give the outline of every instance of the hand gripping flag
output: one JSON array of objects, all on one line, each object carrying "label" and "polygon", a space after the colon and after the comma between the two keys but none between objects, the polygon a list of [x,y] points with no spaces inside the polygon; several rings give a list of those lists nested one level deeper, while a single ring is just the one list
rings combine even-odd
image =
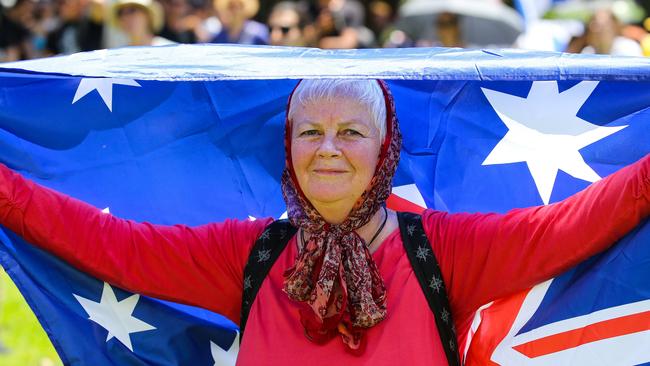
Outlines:
[{"label": "hand gripping flag", "polygon": [[[506,211],[512,208],[547,204],[561,200],[650,152],[650,61],[645,59],[503,51],[425,49],[332,51],[212,45],[180,45],[167,47],[118,49],[0,65],[0,162],[42,184],[88,202],[116,216],[164,224],[179,223],[194,225],[229,218],[279,217],[285,212],[278,182],[284,163],[282,142],[284,111],[288,95],[299,78],[379,78],[387,80],[394,94],[404,136],[404,147],[389,206],[415,212],[426,207],[449,211]],[[612,249],[531,290],[488,304],[478,313],[471,335],[459,335],[469,365],[629,365],[649,363],[650,311],[650,228],[642,224]],[[237,326],[220,315],[127,292],[89,276],[25,242],[7,228],[0,231],[0,261],[24,295],[67,365],[224,365],[233,363],[238,349]]]}]

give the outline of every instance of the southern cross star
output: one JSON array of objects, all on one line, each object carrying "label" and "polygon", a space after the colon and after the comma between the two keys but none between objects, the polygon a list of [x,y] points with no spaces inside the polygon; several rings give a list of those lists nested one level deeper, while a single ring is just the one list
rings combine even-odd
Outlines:
[{"label": "southern cross star", "polygon": [[118,302],[112,287],[108,283],[104,283],[103,291],[100,302],[98,303],[74,294],[73,295],[81,305],[89,316],[90,320],[100,325],[108,331],[107,342],[114,337],[133,352],[133,348],[130,337],[131,333],[146,331],[156,329],[156,328],[132,316],[132,314],[139,300],[139,295],[135,294]]},{"label": "southern cross star", "polygon": [[584,160],[579,150],[604,138],[628,126],[604,127],[593,124],[577,117],[577,113],[598,84],[598,81],[583,81],[560,93],[556,81],[537,81],[532,84],[528,96],[524,98],[488,89],[482,88],[484,94],[500,118],[509,130],[485,159],[483,165],[505,164],[520,162],[526,162],[543,202],[549,203],[557,173],[561,170],[576,178],[591,182],[602,179]]},{"label": "southern cross star", "polygon": [[142,87],[139,83],[134,80],[130,79],[102,78],[82,78],[77,89],[72,102],[73,105],[79,100],[94,90],[96,90],[110,111],[112,111],[113,87],[114,84],[131,86],[136,87]]},{"label": "southern cross star", "polygon": [[238,331],[236,336],[228,350],[225,350],[215,343],[210,341],[211,352],[214,362],[214,366],[234,366],[238,354],[239,348],[239,339],[240,335]]}]

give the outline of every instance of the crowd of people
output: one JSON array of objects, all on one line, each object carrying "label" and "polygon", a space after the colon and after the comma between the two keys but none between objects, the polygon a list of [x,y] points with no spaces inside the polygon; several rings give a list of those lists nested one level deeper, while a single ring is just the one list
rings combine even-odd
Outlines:
[{"label": "crowd of people", "polygon": [[[414,32],[405,28],[400,20],[400,8],[409,1],[389,0],[325,0],[291,1],[220,0],[0,0],[0,62],[34,58],[107,48],[126,46],[161,45],[176,43],[232,43],[262,45],[303,46],[335,49],[434,46],[457,47],[487,46],[468,41],[467,30],[463,28],[463,15],[444,11],[431,15],[430,23],[433,32]],[[595,12],[589,22],[560,49],[568,52],[631,55],[650,55],[650,38],[643,24],[622,24],[610,9],[602,9]],[[497,46],[531,48],[505,38],[493,44]],[[650,29],[650,20],[645,24]]]}]

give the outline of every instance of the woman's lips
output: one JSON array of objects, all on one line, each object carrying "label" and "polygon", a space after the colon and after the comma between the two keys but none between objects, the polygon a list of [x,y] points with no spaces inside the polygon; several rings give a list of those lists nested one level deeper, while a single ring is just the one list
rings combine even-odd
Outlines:
[{"label": "woman's lips", "polygon": [[332,169],[314,169],[314,171],[316,174],[327,175],[334,175],[343,174],[347,172],[346,170]]}]

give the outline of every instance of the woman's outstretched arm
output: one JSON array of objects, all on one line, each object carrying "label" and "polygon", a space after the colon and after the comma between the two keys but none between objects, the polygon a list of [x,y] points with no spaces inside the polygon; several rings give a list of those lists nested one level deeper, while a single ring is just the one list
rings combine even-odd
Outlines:
[{"label": "woman's outstretched arm", "polygon": [[593,184],[584,190],[560,202],[544,206],[513,210],[505,214],[451,214],[429,210],[424,216],[424,225],[441,265],[453,308],[462,317],[474,312],[478,307],[492,300],[524,289],[554,276],[612,245],[650,214],[650,155]]},{"label": "woman's outstretched arm", "polygon": [[79,269],[105,281],[131,291],[159,298],[202,307],[222,314],[237,322],[239,318],[244,266],[250,249],[267,224],[269,220],[247,221],[228,220],[222,223],[191,227],[181,225],[163,226],[126,220],[104,213],[88,204],[34,183],[0,164],[0,223],[26,240],[60,257]]}]

